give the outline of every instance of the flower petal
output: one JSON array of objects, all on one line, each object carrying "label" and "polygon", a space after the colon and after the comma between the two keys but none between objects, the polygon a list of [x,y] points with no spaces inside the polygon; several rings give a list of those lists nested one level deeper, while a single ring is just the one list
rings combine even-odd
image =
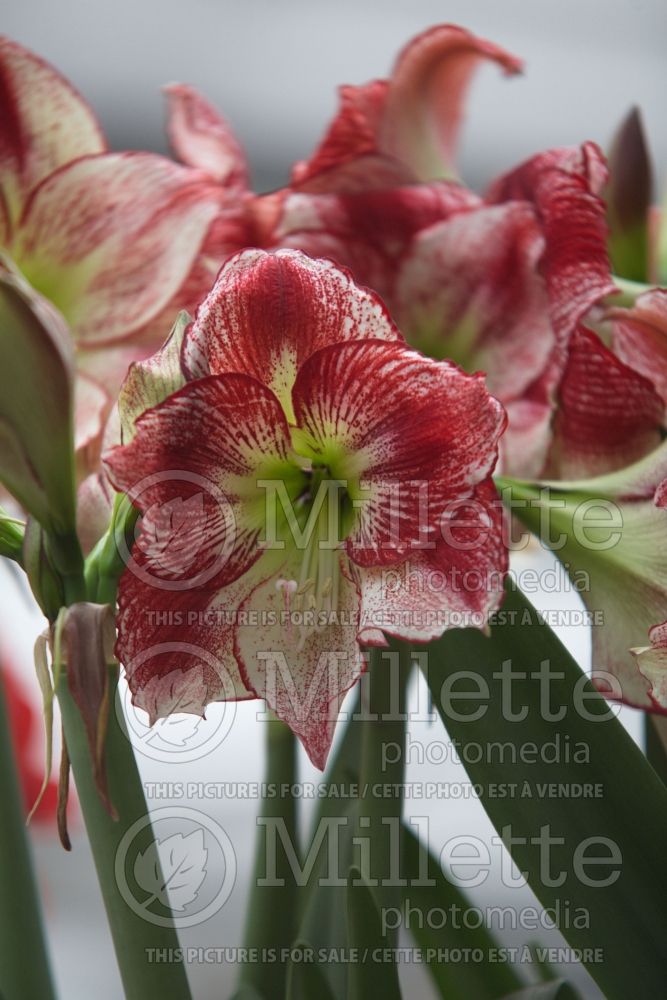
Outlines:
[{"label": "flower petal", "polygon": [[64,165],[82,156],[105,152],[106,142],[93,112],[74,88],[54,68],[28,50],[4,37],[0,37],[0,194],[8,212],[11,226],[15,224],[30,193],[45,177]]},{"label": "flower petal", "polygon": [[451,359],[469,371],[485,370],[490,390],[505,403],[521,394],[544,369],[556,342],[548,315],[549,301],[539,266],[544,250],[544,240],[532,206],[526,203],[514,202],[460,213],[417,234],[402,263],[397,288],[399,324],[411,342],[433,356]]},{"label": "flower petal", "polygon": [[654,289],[639,296],[631,309],[613,308],[604,317],[611,322],[613,350],[624,363],[643,375],[653,383],[663,400],[667,403],[667,289]]},{"label": "flower petal", "polygon": [[649,684],[639,671],[631,650],[644,644],[650,628],[663,619],[667,602],[667,561],[665,557],[664,540],[667,527],[667,511],[656,506],[653,499],[656,480],[664,477],[667,451],[664,445],[632,467],[594,479],[556,483],[545,493],[543,484],[518,484],[521,503],[512,505],[513,513],[552,548],[556,548],[560,559],[587,608],[594,616],[592,623],[592,653],[593,681],[604,696],[646,709],[654,707],[648,692]]},{"label": "flower petal", "polygon": [[353,572],[361,593],[361,622],[360,641],[367,642],[375,628],[397,637],[418,642],[427,642],[453,627],[485,627],[491,613],[497,610],[503,600],[503,586],[508,564],[508,553],[503,540],[501,507],[492,479],[486,479],[475,491],[473,496],[452,505],[443,532],[433,549],[412,552],[404,563],[387,567],[355,568]]},{"label": "flower petal", "polygon": [[203,96],[193,87],[181,84],[172,84],[164,88],[168,104],[168,115],[167,130],[172,147],[179,160],[187,165],[204,171],[225,187],[246,191],[249,181],[246,159],[242,149],[227,122]]},{"label": "flower petal", "polygon": [[84,555],[88,555],[92,550],[97,542],[105,533],[109,526],[113,509],[115,493],[104,472],[93,472],[82,481],[77,492],[77,533]]},{"label": "flower petal", "polygon": [[412,548],[421,548],[428,541],[441,515],[443,500],[470,494],[473,488],[489,475],[496,462],[498,441],[506,423],[502,406],[487,393],[482,376],[469,376],[453,365],[426,358],[400,345],[375,341],[359,341],[325,348],[310,357],[299,371],[293,394],[294,410],[299,431],[312,459],[329,467],[334,476],[347,482],[357,511],[355,527],[345,544],[353,560],[362,565],[380,565],[394,562]]},{"label": "flower petal", "polygon": [[[341,704],[345,694],[365,669],[365,663],[356,639],[359,601],[355,586],[341,573],[337,606],[325,625],[310,627],[291,622],[291,610],[286,607],[284,593],[276,587],[276,576],[260,584],[250,595],[240,609],[250,622],[259,621],[259,625],[238,626],[235,635],[235,649],[244,682],[257,696],[265,699],[272,710],[287,723],[300,740],[314,765],[324,770]],[[290,571],[288,566],[281,571],[289,577]],[[299,573],[295,566],[292,576]]]},{"label": "flower petal", "polygon": [[141,536],[138,543],[144,559],[129,569],[155,586],[172,592],[206,587],[212,593],[243,574],[260,556],[258,541],[263,522],[251,514],[265,498],[256,481],[287,458],[290,442],[289,430],[279,402],[264,385],[245,375],[216,376],[190,383],[136,420],[134,439],[103,456],[112,483],[127,494],[143,515]]},{"label": "flower petal", "polygon": [[339,110],[319,146],[309,161],[298,162],[293,169],[290,183],[293,188],[315,192],[349,192],[391,187],[414,180],[408,167],[384,155],[378,146],[378,135],[386,100],[388,82],[383,80],[374,80],[364,85],[339,87]]},{"label": "flower petal", "polygon": [[[605,681],[595,678],[595,671],[608,671],[619,680],[621,687],[620,700],[637,707],[654,710],[656,706],[649,694],[650,685],[630,650],[641,645],[652,626],[664,616],[667,599],[667,563],[664,557],[664,540],[667,529],[667,512],[659,509],[649,500],[620,504],[623,525],[621,539],[614,549],[612,559],[575,558],[572,569],[582,567],[588,573],[589,587],[582,595],[588,608],[603,613],[603,625],[593,627],[593,676],[598,688],[608,696],[618,698]],[[570,562],[572,554],[568,549],[564,555]]]},{"label": "flower petal", "polygon": [[508,75],[519,73],[523,67],[521,61],[496,45],[476,37],[466,30],[454,25],[444,24],[429,29],[410,41],[399,55],[391,77],[378,138],[378,148],[410,166],[416,178],[424,181],[455,176],[454,163],[463,106],[470,79],[480,63],[486,60],[496,62]]},{"label": "flower petal", "polygon": [[545,474],[551,478],[580,478],[602,474],[631,464],[657,447],[661,438],[660,430],[664,416],[664,403],[648,380],[618,360],[591,331],[581,327],[571,340],[566,368],[558,392],[558,406],[553,427],[553,439]]},{"label": "flower petal", "polygon": [[178,317],[165,344],[152,356],[144,361],[135,362],[131,365],[123,384],[118,401],[118,405],[123,443],[127,443],[134,437],[136,421],[145,411],[159,404],[185,384],[185,377],[180,366],[180,357],[185,331],[192,318],[185,312],[181,312]]},{"label": "flower petal", "polygon": [[289,411],[291,390],[298,368],[315,351],[327,344],[370,337],[387,340],[402,340],[380,299],[372,292],[357,286],[348,272],[330,261],[314,260],[296,251],[282,250],[272,254],[259,250],[246,250],[231,258],[222,268],[215,286],[198,311],[195,322],[186,334],[183,350],[183,367],[190,377],[200,377],[209,373],[244,372],[270,386]]},{"label": "flower petal", "polygon": [[602,298],[616,291],[611,279],[607,248],[607,228],[604,204],[599,196],[607,177],[603,155],[594,143],[586,143],[580,148],[565,148],[552,150],[534,157],[494,183],[487,196],[488,202],[527,201],[533,205],[545,239],[545,247],[542,268],[551,304],[551,318],[557,338],[565,343],[585,313]]},{"label": "flower petal", "polygon": [[633,648],[629,651],[635,658],[639,671],[650,685],[649,696],[653,700],[655,710],[667,715],[667,622],[663,622],[650,629],[649,634],[650,646]]},{"label": "flower petal", "polygon": [[340,195],[291,194],[282,202],[281,213],[273,230],[272,239],[276,245],[302,250],[314,257],[329,257],[350,268],[357,282],[372,288],[379,293],[393,311],[396,297],[395,286],[400,261],[415,234],[438,221],[480,204],[480,198],[459,184],[441,182],[427,185],[397,187],[386,190]]},{"label": "flower petal", "polygon": [[[207,704],[213,701],[243,700],[252,697],[241,678],[233,652],[233,631],[237,608],[255,579],[245,576],[216,595],[206,587],[176,593],[163,591],[131,572],[126,572],[121,579],[119,590],[118,633],[116,655],[125,668],[134,703],[148,713],[152,724],[158,719],[174,713],[189,713],[203,716]],[[136,551],[137,565],[145,566],[143,553]],[[222,610],[209,610],[216,597]],[[225,616],[224,608],[230,611],[229,621]]]},{"label": "flower petal", "polygon": [[295,165],[291,186],[311,191],[346,192],[392,187],[402,184],[451,177],[464,97],[471,76],[478,63],[485,59],[495,61],[508,73],[520,72],[521,62],[496,46],[452,25],[438,25],[414,38],[399,55],[390,80],[376,80],[362,86],[344,86],[339,89],[340,108],[312,159]]},{"label": "flower petal", "polygon": [[12,253],[31,283],[62,310],[81,346],[98,346],[129,337],[156,315],[182,286],[191,269],[220,203],[221,191],[207,176],[148,153],[123,153],[80,159],[48,177],[30,197]]}]

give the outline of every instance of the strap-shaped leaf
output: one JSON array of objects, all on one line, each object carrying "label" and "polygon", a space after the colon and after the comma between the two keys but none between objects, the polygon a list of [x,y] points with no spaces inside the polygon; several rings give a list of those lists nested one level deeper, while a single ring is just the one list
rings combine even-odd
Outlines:
[{"label": "strap-shaped leaf", "polygon": [[[667,860],[667,790],[607,705],[587,681],[573,659],[523,595],[509,588],[500,619],[488,638],[477,630],[453,630],[428,647],[428,681],[437,707],[451,737],[465,743],[506,745],[506,753],[465,765],[472,781],[481,787],[481,799],[496,829],[515,841],[509,846],[513,857],[543,905],[587,909],[590,926],[562,926],[562,931],[572,947],[581,949],[584,964],[610,1000],[659,996],[664,992],[664,949],[667,938]],[[454,713],[441,700],[443,686],[451,672],[467,671],[466,690],[478,690],[467,698],[458,688]],[[549,722],[543,701],[545,684],[537,672],[546,660],[552,675],[547,686],[551,715],[564,706],[564,718]],[[559,735],[562,748],[545,762],[538,752],[527,758],[522,748],[554,742]],[[514,782],[520,793],[503,799],[493,794],[493,783]],[[590,797],[569,797],[569,787],[587,783],[596,793]],[[507,690],[511,690],[514,722],[508,716]],[[596,857],[612,861],[595,865],[581,860]],[[545,834],[551,838],[545,870]],[[515,675],[508,689],[508,666]]]},{"label": "strap-shaped leaf", "polygon": [[391,949],[387,937],[383,935],[379,913],[370,889],[362,878],[358,869],[351,867],[348,877],[347,903],[349,947],[356,950],[358,960],[350,964],[347,996],[349,1000],[365,1000],[372,996],[379,996],[386,1000],[401,1000],[397,969],[394,962],[386,960]]},{"label": "strap-shaped leaf", "polygon": [[[403,828],[402,848],[404,869],[403,874],[408,883],[403,889],[405,907],[409,906],[411,912],[417,908],[424,916],[424,920],[410,920],[410,929],[417,944],[424,955],[448,949],[480,952],[490,960],[482,962],[460,962],[432,961],[427,964],[440,996],[449,1000],[493,1000],[507,991],[517,990],[523,984],[510,965],[499,961],[491,961],[491,956],[499,944],[484,927],[469,928],[462,924],[455,925],[450,922],[442,929],[433,929],[427,916],[437,910],[449,911],[452,905],[463,913],[471,904],[461,891],[445,878],[439,865],[431,855],[424,859],[426,849],[408,825]],[[423,871],[435,884],[431,886],[423,885]]]},{"label": "strap-shaped leaf", "polygon": [[286,1000],[310,1000],[315,997],[319,1000],[334,1000],[334,996],[330,989],[323,972],[318,963],[314,960],[315,952],[312,946],[307,942],[300,940],[295,942],[292,950],[295,955],[299,953],[303,960],[290,962],[287,975],[287,983]]}]

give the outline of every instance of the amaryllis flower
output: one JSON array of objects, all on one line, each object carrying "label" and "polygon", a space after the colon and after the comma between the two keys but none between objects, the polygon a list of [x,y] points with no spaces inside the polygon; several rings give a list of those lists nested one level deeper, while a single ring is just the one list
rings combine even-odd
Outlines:
[{"label": "amaryllis flower", "polygon": [[[503,442],[503,466],[518,475],[572,474],[554,431],[555,414],[565,393],[571,400],[572,388],[563,385],[571,342],[579,323],[597,302],[615,291],[607,258],[605,208],[599,194],[607,175],[600,151],[591,143],[580,148],[552,150],[538,155],[494,183],[484,199],[456,184],[444,183],[347,194],[292,194],[285,198],[274,231],[274,243],[333,257],[351,268],[356,278],[380,292],[410,342],[433,357],[451,359],[469,371],[486,371],[490,389],[508,409],[509,427]],[[601,344],[596,348],[587,336],[579,341],[577,359],[590,346],[601,379],[606,364],[613,378],[617,364]],[[620,457],[604,451],[587,475],[614,466]],[[625,456],[642,454],[625,441]]]},{"label": "amaryllis flower", "polygon": [[453,177],[455,152],[465,93],[474,70],[485,60],[496,62],[508,75],[521,71],[521,62],[498,46],[478,38],[460,27],[444,24],[432,28],[411,40],[398,56],[389,80],[375,80],[362,86],[340,87],[340,109],[314,156],[307,162],[298,163],[293,169],[292,186],[315,191],[350,192]]},{"label": "amaryllis flower", "polygon": [[288,251],[269,254],[253,249],[229,259],[191,327],[178,329],[159,357],[132,369],[120,400],[124,443],[105,456],[110,478],[143,512],[141,532],[120,584],[117,653],[126,670],[135,701],[155,719],[175,711],[203,712],[208,701],[260,696],[293,728],[317,766],[324,766],[342,696],[365,668],[360,645],[385,644],[384,633],[426,642],[453,624],[483,624],[501,599],[506,557],[491,475],[504,422],[502,407],[487,393],[482,376],[469,376],[450,364],[425,358],[408,348],[380,300],[332,263]]},{"label": "amaryllis flower", "polygon": [[665,631],[662,624],[667,616],[667,485],[667,446],[663,443],[640,461],[606,476],[563,482],[511,483],[514,513],[538,535],[548,526],[549,537],[544,537],[545,544],[556,544],[556,553],[571,576],[587,608],[594,614],[592,629],[592,663],[594,683],[605,696],[650,711],[667,712],[667,665],[663,648]]},{"label": "amaryllis flower", "polygon": [[509,73],[520,71],[520,62],[498,47],[454,25],[438,25],[412,40],[400,54],[391,78],[356,87],[341,87],[341,108],[314,158],[294,167],[290,187],[259,197],[249,190],[246,158],[228,123],[194,88],[182,85],[168,86],[168,133],[176,155],[183,162],[206,172],[221,185],[226,202],[200,256],[200,269],[210,271],[231,252],[246,245],[269,248],[294,246],[314,256],[328,256],[352,268],[358,280],[390,298],[397,264],[411,237],[418,231],[464,207],[475,205],[480,199],[458,184],[422,182],[454,176],[454,157],[466,88],[476,67],[485,60],[495,62]]},{"label": "amaryllis flower", "polygon": [[[0,243],[14,268],[61,311],[70,326],[77,352],[77,445],[81,448],[99,439],[110,407],[130,361],[151,353],[168,332],[179,293],[187,299],[187,286],[198,252],[220,205],[220,192],[207,175],[148,153],[109,153],[96,118],[77,92],[50,66],[24,48],[4,38],[0,40]],[[170,321],[153,325],[166,306],[171,306]]]}]

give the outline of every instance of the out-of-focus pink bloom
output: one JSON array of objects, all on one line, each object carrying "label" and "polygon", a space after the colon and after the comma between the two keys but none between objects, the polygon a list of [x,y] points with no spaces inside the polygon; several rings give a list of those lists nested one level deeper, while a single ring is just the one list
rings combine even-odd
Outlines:
[{"label": "out-of-focus pink bloom", "polygon": [[221,207],[220,189],[207,174],[148,153],[109,153],[95,116],[72,86],[52,67],[16,43],[3,38],[0,42],[0,242],[12,263],[37,290],[60,310],[70,327],[76,351],[77,381],[76,441],[85,467],[88,445],[96,455],[106,419],[129,363],[152,352],[167,334],[180,302],[193,300],[188,287],[201,247]]},{"label": "out-of-focus pink bloom", "polygon": [[410,41],[399,55],[389,79],[373,81],[361,86],[340,87],[340,108],[315,154],[309,161],[297,163],[292,172],[292,186],[319,192],[352,192],[455,177],[454,161],[466,90],[476,68],[485,61],[496,62],[508,75],[521,71],[521,61],[494,44],[478,38],[459,26],[444,24],[429,29]]},{"label": "out-of-focus pink bloom", "polygon": [[[11,731],[22,789],[25,812],[27,816],[37,800],[43,782],[44,770],[44,728],[39,707],[27,695],[15,669],[4,654],[0,661],[0,681],[4,686]],[[52,820],[55,816],[57,804],[57,782],[49,780],[33,816],[34,820],[43,821]]]},{"label": "out-of-focus pink bloom", "polygon": [[663,401],[667,406],[667,289],[656,288],[640,294],[631,308],[610,308],[603,317],[610,324],[612,349],[622,361],[651,380]]}]

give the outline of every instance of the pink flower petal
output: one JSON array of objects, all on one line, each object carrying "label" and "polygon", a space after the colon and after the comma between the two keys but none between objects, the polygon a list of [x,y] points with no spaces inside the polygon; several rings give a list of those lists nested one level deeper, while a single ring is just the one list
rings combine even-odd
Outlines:
[{"label": "pink flower petal", "polygon": [[558,394],[558,408],[553,429],[554,437],[545,475],[568,479],[578,479],[601,474],[628,466],[658,446],[665,405],[649,381],[618,360],[592,332],[581,327],[571,341],[567,363]]},{"label": "pink flower petal", "polygon": [[294,164],[291,181],[293,187],[311,191],[325,191],[348,192],[376,187],[389,187],[412,180],[410,169],[384,156],[378,145],[378,135],[386,101],[388,82],[383,80],[376,80],[360,86],[343,85],[339,89],[339,110],[312,159]]},{"label": "pink flower petal", "polygon": [[102,384],[83,373],[78,373],[75,385],[75,447],[77,451],[90,446],[101,439],[107,416],[112,404],[112,400]]},{"label": "pink flower petal", "polygon": [[519,73],[523,67],[521,61],[496,45],[478,38],[460,27],[446,24],[430,28],[409,42],[399,55],[390,82],[378,138],[379,148],[410,166],[416,177],[423,181],[453,175],[456,150],[465,97],[471,77],[479,64],[486,60],[496,62],[508,75]]},{"label": "pink flower petal", "polygon": [[242,149],[227,122],[203,96],[193,87],[181,84],[173,84],[164,88],[168,104],[168,117],[167,130],[173,150],[180,161],[207,173],[219,183],[230,189],[247,190],[249,181],[246,159]]},{"label": "pink flower petal", "polygon": [[505,403],[520,395],[543,372],[556,342],[549,318],[549,301],[539,265],[546,247],[533,207],[526,203],[513,202],[460,213],[417,234],[401,265],[397,291],[397,320],[411,342],[436,356],[449,358],[469,370],[486,371],[490,390]]},{"label": "pink flower petal", "polygon": [[127,338],[155,316],[185,282],[220,203],[220,188],[202,174],[148,153],[123,153],[81,159],[50,175],[30,197],[12,252],[21,269],[35,287],[59,306],[66,316],[78,342],[84,346],[96,346]]},{"label": "pink flower petal", "polygon": [[14,225],[31,191],[53,171],[82,156],[104,152],[106,143],[98,123],[92,111],[75,89],[51,66],[33,53],[7,38],[0,37],[0,194],[5,203],[10,223]]},{"label": "pink flower petal", "polygon": [[390,80],[376,80],[362,86],[340,87],[340,108],[313,157],[293,168],[292,186],[312,191],[346,192],[392,187],[417,180],[425,181],[454,176],[453,164],[464,99],[470,79],[477,65],[485,59],[496,62],[508,73],[520,72],[521,62],[495,45],[477,38],[463,29],[452,25],[438,25],[415,37],[401,52]]},{"label": "pink flower petal", "polygon": [[109,483],[106,474],[102,472],[94,472],[87,476],[81,483],[77,492],[77,532],[84,555],[88,555],[92,550],[97,542],[108,529],[112,515],[115,492]]},{"label": "pink flower petal", "polygon": [[606,315],[612,326],[612,346],[614,351],[623,362],[646,377],[652,382],[664,401],[667,403],[667,289],[654,289],[639,296],[632,309],[612,308]]},{"label": "pink flower petal", "polygon": [[649,632],[650,646],[630,649],[630,651],[635,658],[638,669],[642,676],[650,685],[649,696],[652,702],[654,711],[667,715],[667,622],[663,622],[652,627]]},{"label": "pink flower petal", "polygon": [[439,182],[429,185],[405,186],[379,191],[367,191],[358,194],[332,195],[291,194],[283,201],[281,213],[273,229],[272,240],[276,245],[302,250],[315,257],[329,257],[350,268],[356,281],[376,290],[393,310],[396,297],[395,284],[400,263],[415,234],[438,221],[480,204],[480,198],[459,184]]},{"label": "pink flower petal", "polygon": [[533,205],[545,239],[545,247],[542,268],[551,304],[551,317],[555,333],[561,342],[566,342],[580,320],[595,303],[616,290],[611,279],[607,248],[607,228],[604,204],[599,196],[606,179],[606,170],[603,155],[594,143],[586,143],[580,148],[557,149],[538,155],[494,183],[487,197],[490,202],[527,201]]}]

